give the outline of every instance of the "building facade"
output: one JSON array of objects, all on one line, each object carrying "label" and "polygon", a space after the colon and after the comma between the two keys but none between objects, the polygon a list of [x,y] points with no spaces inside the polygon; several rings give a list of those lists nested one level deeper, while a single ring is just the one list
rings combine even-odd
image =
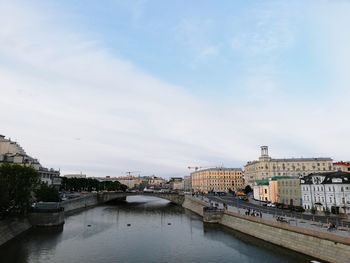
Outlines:
[{"label": "building facade", "polygon": [[299,177],[307,175],[311,173],[329,172],[333,171],[333,160],[327,157],[309,158],[295,158],[277,159],[271,158],[268,154],[268,146],[261,146],[261,155],[258,160],[248,162],[245,166],[245,170],[244,172],[246,184],[253,185],[255,181],[261,179],[276,176],[284,176]]},{"label": "building facade", "polygon": [[194,192],[200,192],[207,193],[212,191],[217,192],[223,192],[236,191],[240,190],[244,188],[244,182],[243,173],[242,169],[238,168],[209,168],[211,169],[198,170],[191,173],[192,183],[192,188]]},{"label": "building facade", "polygon": [[350,173],[347,173],[338,171],[336,172],[311,174],[302,178],[301,182],[302,204],[305,210],[309,210],[313,209],[317,211],[328,211],[334,214],[350,214]]},{"label": "building facade", "polygon": [[301,206],[302,201],[301,200],[301,194],[300,179],[298,178],[281,178],[276,181],[277,183],[277,202],[280,203],[286,204],[288,205]]},{"label": "building facade", "polygon": [[174,177],[170,178],[169,182],[169,186],[170,190],[177,191],[183,191],[184,189],[184,181],[182,177]]},{"label": "building facade", "polygon": [[192,181],[191,176],[184,176],[184,191],[188,192],[192,191]]},{"label": "building facade", "polygon": [[257,180],[256,181],[253,187],[253,193],[254,199],[266,202],[281,203],[289,205],[300,206],[301,204],[301,197],[300,180],[299,178],[295,178],[284,176],[277,176],[275,177]]},{"label": "building facade", "polygon": [[26,154],[25,150],[16,142],[10,140],[12,139],[6,139],[4,135],[0,135],[0,163],[9,163],[21,165],[25,166],[29,166],[35,169],[38,173],[42,182],[52,186],[57,186],[57,187],[61,185],[60,171],[46,168],[41,165],[38,160]]},{"label": "building facade", "polygon": [[341,161],[339,162],[335,162],[333,163],[334,171],[339,171],[346,172],[350,173],[350,162],[345,162]]}]

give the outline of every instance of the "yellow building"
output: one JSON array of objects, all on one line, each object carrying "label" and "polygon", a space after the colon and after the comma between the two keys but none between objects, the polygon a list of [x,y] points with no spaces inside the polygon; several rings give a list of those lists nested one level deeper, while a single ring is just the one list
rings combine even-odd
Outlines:
[{"label": "yellow building", "polygon": [[244,188],[244,181],[242,169],[238,168],[211,168],[209,169],[199,170],[191,173],[192,183],[192,187],[194,192],[202,192],[207,193],[211,191],[220,192],[229,192],[229,190],[236,191],[240,190],[240,189]]},{"label": "yellow building", "polygon": [[261,155],[258,160],[253,161],[249,161],[245,166],[244,175],[245,173],[245,180],[246,184],[253,185],[256,180],[258,180],[275,176],[282,176],[299,177],[307,175],[311,173],[321,173],[329,172],[333,171],[333,160],[327,157],[307,158],[287,158],[279,159],[271,158],[268,154],[268,146],[261,146]]}]

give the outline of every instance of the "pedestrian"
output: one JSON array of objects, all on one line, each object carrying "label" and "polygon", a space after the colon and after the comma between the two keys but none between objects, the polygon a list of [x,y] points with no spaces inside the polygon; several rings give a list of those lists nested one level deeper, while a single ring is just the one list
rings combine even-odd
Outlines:
[{"label": "pedestrian", "polygon": [[260,218],[262,218],[262,212],[261,211],[259,212]]}]

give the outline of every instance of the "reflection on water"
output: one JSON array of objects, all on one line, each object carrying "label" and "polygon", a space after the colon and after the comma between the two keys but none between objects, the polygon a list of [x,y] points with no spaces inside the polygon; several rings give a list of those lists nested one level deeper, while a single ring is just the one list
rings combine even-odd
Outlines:
[{"label": "reflection on water", "polygon": [[123,204],[96,207],[67,217],[63,230],[54,232],[33,230],[8,243],[0,248],[0,262],[55,262],[59,263],[66,262],[82,262],[86,263],[95,262],[211,262],[226,261],[243,263],[248,262],[310,262],[309,258],[250,237],[223,227],[208,225],[203,226],[201,218],[189,211],[156,198],[136,196],[138,197],[128,197],[128,202]]}]

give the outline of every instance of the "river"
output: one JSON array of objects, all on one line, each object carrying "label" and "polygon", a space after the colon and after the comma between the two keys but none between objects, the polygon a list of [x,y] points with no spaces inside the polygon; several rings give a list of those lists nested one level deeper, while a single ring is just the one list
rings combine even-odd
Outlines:
[{"label": "river", "polygon": [[0,262],[22,263],[27,262],[73,263],[114,262],[237,262],[243,263],[254,262],[278,263],[283,262],[311,262],[309,257],[284,249],[219,226],[210,226],[204,225],[200,217],[193,213],[178,206],[170,204],[166,201],[152,197],[135,196],[137,197],[129,197],[126,203],[115,205],[98,206],[72,215],[67,217],[63,229],[59,231],[45,231],[31,230],[1,247],[0,248]]}]

